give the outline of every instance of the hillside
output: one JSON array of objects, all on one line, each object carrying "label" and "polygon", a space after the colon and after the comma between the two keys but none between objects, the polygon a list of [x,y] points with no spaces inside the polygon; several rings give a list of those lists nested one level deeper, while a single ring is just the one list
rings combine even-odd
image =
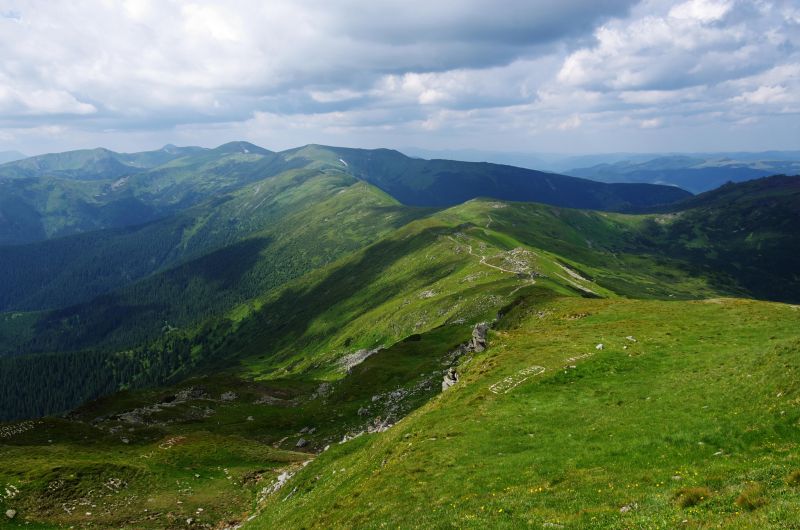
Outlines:
[{"label": "hillside", "polygon": [[258,517],[244,528],[342,528],[419,527],[510,528],[533,527],[582,528],[680,527],[779,528],[800,517],[800,462],[796,459],[797,384],[800,312],[793,306],[726,299],[691,302],[596,300],[532,296],[502,319],[489,337],[489,351],[462,359],[459,382],[384,434],[367,435],[324,452],[263,504]]},{"label": "hillside", "polygon": [[21,244],[105,229],[139,225],[168,216],[271,175],[279,173],[284,168],[268,169],[275,156],[271,152],[244,142],[236,142],[213,149],[167,147],[158,151],[129,154],[121,154],[102,149],[70,152],[30,158],[0,166],[0,245]]},{"label": "hillside", "polygon": [[397,151],[385,149],[371,150],[341,148],[312,145],[282,154],[289,160],[300,159],[310,162],[324,163],[348,172],[377,186],[405,204],[421,206],[451,206],[478,197],[489,197],[506,200],[537,202],[567,207],[617,211],[669,203],[688,197],[688,193],[675,187],[640,184],[606,184],[549,173],[496,164],[410,158]]},{"label": "hillside", "polygon": [[664,209],[664,214],[654,217],[644,231],[650,244],[665,254],[687,262],[707,276],[716,274],[727,275],[749,294],[759,298],[797,303],[800,299],[800,239],[794,233],[794,228],[800,221],[800,177],[775,176],[741,183],[727,185]]},{"label": "hillside", "polygon": [[[337,215],[338,210],[326,211],[326,202],[336,193],[356,184],[352,177],[339,173],[324,174],[316,171],[291,170],[257,182],[157,221],[122,229],[98,231],[24,245],[0,247],[0,270],[10,281],[0,286],[0,310],[36,310],[61,308],[87,301],[98,295],[122,288],[155,273],[169,269],[258,234],[263,238],[276,231],[282,233],[282,239],[288,239],[290,233],[311,228],[298,223],[293,215]],[[352,194],[340,197],[337,202],[354,208],[360,200],[365,208],[373,200],[386,202],[388,215],[394,202],[377,191],[374,195],[354,193],[360,188],[355,187]],[[319,245],[332,245],[320,238]],[[325,232],[325,227],[319,226],[320,233]]]},{"label": "hillside", "polygon": [[[180,374],[210,358],[246,355],[264,341],[271,343],[270,363],[255,370],[268,373],[293,362],[293,370],[307,369],[326,348],[341,349],[343,343],[369,349],[445,322],[455,309],[482,290],[457,290],[445,296],[438,283],[466,282],[454,276],[468,261],[479,260],[477,278],[483,278],[490,268],[501,276],[523,275],[511,290],[524,287],[530,279],[562,292],[596,296],[620,295],[638,298],[685,299],[735,293],[789,301],[797,301],[796,254],[778,251],[798,245],[790,226],[796,215],[791,194],[779,194],[783,209],[771,205],[777,224],[761,223],[750,231],[734,230],[725,237],[706,235],[732,227],[730,216],[748,217],[734,207],[721,208],[727,217],[720,219],[699,208],[690,208],[673,217],[655,214],[637,216],[556,208],[542,205],[481,200],[433,213],[401,207],[375,189],[344,174],[291,171],[246,189],[216,207],[214,216],[202,209],[203,230],[183,227],[203,242],[219,241],[221,247],[79,304],[40,313],[7,313],[0,321],[0,346],[5,354],[61,351],[66,371],[83,351],[136,350],[133,366],[155,356],[170,355],[152,366],[151,375],[108,375],[112,379],[70,388],[61,400],[72,404],[137,378],[146,381],[167,380],[176,369],[176,340],[190,345],[198,355]],[[19,401],[16,392],[42,384],[38,375],[26,375],[8,388],[5,410],[15,410]],[[403,317],[410,292],[432,292],[429,300],[407,306],[415,310]],[[254,221],[265,214],[258,229],[240,231],[231,218]],[[8,377],[27,366],[25,358],[6,361]],[[773,261],[770,270],[760,273],[759,261],[767,251]],[[70,296],[68,275],[53,293]],[[324,219],[338,218],[338,230],[330,231]],[[271,206],[264,210],[250,210],[269,198]],[[772,246],[754,243],[772,234]],[[251,195],[257,188],[266,195],[257,200]],[[37,398],[30,397],[26,406],[37,407]],[[691,223],[693,238],[687,238],[686,223]],[[417,307],[437,303],[435,311]],[[452,255],[461,253],[460,261],[451,263]],[[344,258],[333,270],[325,266]],[[305,351],[306,360],[298,361],[299,351]]]},{"label": "hillside", "polygon": [[43,155],[0,165],[0,245],[21,244],[93,231],[134,226],[170,216],[208,200],[292,169],[345,172],[376,186],[408,206],[450,206],[478,197],[533,201],[562,206],[616,211],[643,208],[674,202],[689,197],[688,193],[673,187],[638,184],[610,185],[502,165],[415,159],[387,149],[365,150],[317,146],[308,146],[276,153],[247,142],[231,142],[213,149],[167,146],[159,150],[139,153],[117,153],[104,149],[85,150]]},{"label": "hillside", "polygon": [[27,178],[44,176],[70,178],[79,180],[110,179],[118,178],[134,172],[158,166],[180,157],[202,151],[202,148],[192,147],[179,147],[168,145],[159,150],[136,153],[118,153],[104,148],[88,149],[25,157],[0,165],[0,178]]},{"label": "hillside", "polygon": [[[337,153],[320,148],[313,158],[261,155],[265,176],[150,224],[2,249],[18,277],[2,291],[10,307],[33,309],[0,313],[0,409],[5,420],[42,417],[85,404],[67,416],[0,424],[0,447],[7,456],[0,478],[11,493],[0,495],[0,510],[13,509],[36,524],[152,528],[245,524],[253,528],[413,526],[515,527],[550,524],[581,528],[680,523],[776,528],[782,517],[795,517],[793,411],[799,314],[793,305],[729,298],[735,296],[798,301],[795,254],[778,251],[796,248],[797,178],[780,177],[733,185],[638,215],[478,198],[444,209],[411,208],[330,161]],[[452,367],[459,381],[442,396],[442,380]],[[424,513],[406,509],[425,498],[430,508]],[[250,155],[234,144],[225,156]],[[36,267],[47,255],[53,269]],[[104,256],[128,256],[125,260],[103,262]]]}]

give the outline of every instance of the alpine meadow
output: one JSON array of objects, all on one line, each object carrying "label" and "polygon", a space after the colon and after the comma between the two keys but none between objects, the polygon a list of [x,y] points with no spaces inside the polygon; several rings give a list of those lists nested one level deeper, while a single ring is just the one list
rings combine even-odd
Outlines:
[{"label": "alpine meadow", "polygon": [[0,11],[0,528],[191,529],[800,529],[800,6],[793,0],[612,0],[419,2],[198,0],[60,3],[9,0]]}]

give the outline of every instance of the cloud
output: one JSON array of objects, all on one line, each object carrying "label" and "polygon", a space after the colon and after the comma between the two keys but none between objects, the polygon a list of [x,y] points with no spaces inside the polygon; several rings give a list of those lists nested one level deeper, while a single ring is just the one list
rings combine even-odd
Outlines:
[{"label": "cloud", "polygon": [[663,120],[659,118],[652,118],[650,119],[642,120],[639,125],[643,129],[651,129],[661,127],[663,123]]},{"label": "cloud", "polygon": [[779,85],[775,86],[761,86],[752,91],[746,92],[739,96],[732,98],[732,101],[746,103],[762,105],[766,104],[779,103],[790,101],[792,98],[785,87]]},{"label": "cloud", "polygon": [[557,128],[560,130],[569,130],[579,128],[582,124],[582,120],[579,115],[576,114],[571,116],[559,124],[558,124]]},{"label": "cloud", "polygon": [[[56,144],[61,133],[64,148],[87,142],[153,146],[158,140],[217,143],[243,135],[275,148],[316,141],[345,144],[483,146],[489,142],[514,148],[576,149],[593,137],[592,148],[624,149],[629,129],[640,135],[666,133],[676,127],[712,127],[711,123],[764,124],[787,138],[784,117],[797,113],[800,63],[800,11],[792,0],[561,0],[510,0],[500,5],[489,0],[444,1],[388,0],[382,2],[307,0],[234,0],[223,3],[206,0],[83,0],[67,3],[38,0],[6,0],[0,15],[0,125],[9,147],[34,152]],[[560,145],[548,136],[558,131]]]}]

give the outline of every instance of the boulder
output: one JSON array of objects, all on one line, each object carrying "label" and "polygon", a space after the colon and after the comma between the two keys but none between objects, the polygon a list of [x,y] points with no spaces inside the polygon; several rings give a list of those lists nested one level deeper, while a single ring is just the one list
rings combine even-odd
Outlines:
[{"label": "boulder", "polygon": [[458,374],[454,368],[449,368],[445,374],[442,383],[442,391],[446,390],[457,383],[459,379]]},{"label": "boulder", "polygon": [[12,509],[8,509],[5,513],[6,517],[10,519],[14,519],[17,514],[17,511]]},{"label": "boulder", "polygon": [[304,438],[301,437],[296,444],[296,448],[302,448],[307,446],[308,445],[308,441]]},{"label": "boulder", "polygon": [[228,391],[221,394],[220,399],[222,401],[232,401],[237,400],[238,396],[235,392],[231,391]]},{"label": "boulder", "polygon": [[468,344],[468,350],[473,352],[480,353],[486,349],[486,338],[488,329],[488,325],[484,322],[476,324],[473,330],[471,339]]}]

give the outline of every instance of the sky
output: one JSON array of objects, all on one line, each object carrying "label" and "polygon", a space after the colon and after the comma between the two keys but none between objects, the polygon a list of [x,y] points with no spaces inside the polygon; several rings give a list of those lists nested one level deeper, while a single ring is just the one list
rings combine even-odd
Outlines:
[{"label": "sky", "polygon": [[800,0],[358,0],[232,0],[220,1],[124,0],[0,0],[0,151],[14,149],[31,154],[99,146],[125,151],[152,149],[166,144],[215,146],[231,140],[246,140],[276,150],[312,143],[346,146],[577,153],[800,149]]}]

